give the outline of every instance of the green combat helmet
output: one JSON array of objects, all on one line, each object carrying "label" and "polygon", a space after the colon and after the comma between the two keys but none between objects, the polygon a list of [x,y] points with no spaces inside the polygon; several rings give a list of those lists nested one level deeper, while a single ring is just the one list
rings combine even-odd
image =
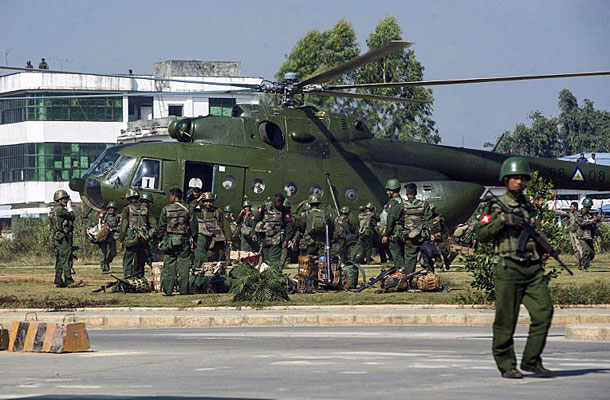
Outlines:
[{"label": "green combat helmet", "polygon": [[204,192],[203,195],[202,200],[205,201],[210,201],[214,202],[216,200],[216,196],[211,192]]},{"label": "green combat helmet", "polygon": [[591,208],[593,204],[593,202],[591,198],[585,198],[582,202],[582,207],[587,208]]},{"label": "green combat helmet", "polygon": [[393,179],[388,179],[385,184],[385,189],[392,190],[400,190],[401,185],[398,179],[392,178]]},{"label": "green combat helmet", "polygon": [[116,209],[118,208],[117,203],[113,201],[110,201],[107,205],[107,209],[113,208]]},{"label": "green combat helmet", "polygon": [[58,190],[56,191],[55,192],[53,198],[54,201],[58,201],[64,198],[66,198],[70,199],[70,197],[68,193],[64,190]]},{"label": "green combat helmet", "polygon": [[364,208],[369,210],[374,211],[375,207],[373,203],[372,202],[368,202],[365,206]]},{"label": "green combat helmet", "polygon": [[150,193],[144,192],[140,197],[140,201],[146,201],[150,203],[151,204],[155,203],[154,202],[152,194]]},{"label": "green combat helmet", "polygon": [[499,179],[502,181],[508,176],[519,175],[523,175],[531,178],[531,169],[528,161],[521,157],[510,157],[504,161],[501,167]]},{"label": "green combat helmet", "polygon": [[321,199],[319,195],[314,193],[309,196],[308,202],[310,205],[319,204],[321,203]]},{"label": "green combat helmet", "polygon": [[226,205],[224,208],[224,212],[231,213],[233,212],[233,207],[230,205]]},{"label": "green combat helmet", "polygon": [[287,208],[291,208],[291,202],[286,198],[283,203],[283,206]]},{"label": "green combat helmet", "polygon": [[344,206],[340,209],[340,213],[345,215],[349,214],[350,210],[349,207],[345,206]]},{"label": "green combat helmet", "polygon": [[252,207],[252,203],[250,201],[246,200],[244,200],[242,204],[242,208],[249,207],[253,208]]},{"label": "green combat helmet", "polygon": [[138,191],[132,188],[130,188],[125,195],[126,199],[134,198],[138,198],[140,197]]}]

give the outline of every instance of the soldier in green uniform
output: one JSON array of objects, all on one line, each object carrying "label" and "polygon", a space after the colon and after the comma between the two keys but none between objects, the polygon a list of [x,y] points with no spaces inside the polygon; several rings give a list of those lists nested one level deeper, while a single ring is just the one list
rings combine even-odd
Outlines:
[{"label": "soldier in green uniform", "polygon": [[231,258],[231,250],[235,250],[239,249],[239,240],[238,227],[234,213],[232,205],[226,205],[224,208],[224,215],[225,219],[228,223],[230,228],[230,238],[226,238],[230,244],[225,246],[225,253],[224,260],[230,262]]},{"label": "soldier in green uniform", "polygon": [[284,207],[284,195],[280,193],[276,193],[272,197],[271,201],[264,203],[258,210],[254,219],[257,224],[262,221],[264,232],[264,239],[261,243],[262,252],[264,261],[270,265],[276,265],[281,266],[282,249],[287,247],[288,243],[293,237],[288,237],[287,232],[293,232],[292,225],[292,218],[288,209]]},{"label": "soldier in green uniform", "polygon": [[576,234],[582,251],[582,256],[579,262],[579,268],[587,272],[591,263],[595,257],[594,240],[597,229],[597,224],[601,218],[600,214],[593,216],[589,213],[593,203],[590,198],[585,198],[582,203],[582,208],[575,213],[575,222],[577,226]]},{"label": "soldier in green uniform", "polygon": [[436,247],[441,255],[443,263],[440,270],[450,270],[451,263],[456,256],[456,253],[452,252],[450,246],[449,230],[446,224],[443,216],[438,213],[434,204],[430,204],[430,207],[432,215],[432,219],[430,231],[430,240]]},{"label": "soldier in green uniform", "polygon": [[282,247],[282,251],[280,259],[280,263],[283,269],[287,265],[294,256],[294,251],[292,238],[294,237],[296,230],[294,224],[294,220],[292,217],[291,208],[291,204],[290,200],[286,198],[283,204],[284,208],[291,217],[292,223],[288,224],[286,228],[286,237],[292,239],[287,239],[287,245]]},{"label": "soldier in green uniform", "polygon": [[117,205],[113,200],[107,204],[107,212],[101,213],[99,223],[108,226],[109,232],[107,239],[97,244],[100,250],[100,267],[103,274],[108,274],[110,271],[110,265],[117,253],[116,241],[119,237],[120,223],[120,216],[116,213],[117,209]]},{"label": "soldier in green uniform", "polygon": [[123,265],[123,272],[124,278],[131,277],[140,278],[144,277],[144,268],[147,258],[146,246],[148,246],[147,242],[151,236],[152,228],[149,211],[147,207],[141,205],[139,201],[139,193],[134,189],[129,189],[126,195],[129,203],[123,208],[121,218],[121,227],[120,234],[121,248],[124,248]]},{"label": "soldier in green uniform", "polygon": [[57,287],[66,287],[73,286],[75,282],[72,277],[73,249],[73,224],[75,217],[72,211],[68,211],[67,205],[70,198],[68,194],[65,190],[57,190],[54,194],[54,198],[55,205],[50,213],[50,218],[51,240],[55,257],[55,277],[54,282]]},{"label": "soldier in green uniform", "polygon": [[195,206],[193,210],[198,222],[198,226],[197,247],[195,251],[195,267],[200,268],[203,262],[216,261],[220,261],[225,255],[225,248],[231,246],[231,229],[228,221],[225,219],[223,211],[214,205],[216,198],[214,194],[210,192],[205,192],[199,198],[199,204]]},{"label": "soldier in green uniform", "polygon": [[248,200],[244,200],[242,204],[242,209],[239,214],[237,219],[237,223],[239,228],[239,236],[240,250],[244,251],[253,252],[253,242],[252,238],[254,225],[252,219],[254,216],[252,212],[252,204]]},{"label": "soldier in green uniform", "polygon": [[417,199],[417,186],[412,183],[405,185],[407,200],[401,199],[399,194],[400,184],[397,179],[391,179],[386,182],[386,188],[389,199],[386,207],[388,212],[386,230],[382,243],[389,242],[390,251],[394,260],[395,266],[402,269],[407,275],[414,272],[424,241],[428,239],[432,216],[429,205],[426,201]]},{"label": "soldier in green uniform", "polygon": [[157,221],[153,214],[150,210],[154,201],[153,197],[151,193],[145,192],[140,197],[140,205],[148,210],[148,221],[145,234],[142,235],[145,257],[145,264],[148,264],[152,269],[153,255],[153,251],[154,243],[156,239],[157,225]]},{"label": "soldier in green uniform", "polygon": [[375,236],[375,227],[380,218],[375,213],[375,207],[373,203],[369,201],[365,206],[363,211],[358,216],[358,225],[357,242],[352,251],[354,263],[368,263],[368,258],[372,249],[374,234]]},{"label": "soldier in green uniform", "polygon": [[325,209],[320,207],[321,199],[318,194],[311,194],[308,200],[309,208],[302,212],[298,223],[299,227],[299,231],[295,238],[295,242],[298,241],[300,253],[303,255],[317,256],[318,257],[324,255],[326,240],[326,227],[328,224],[329,237],[332,237],[333,230],[332,219],[329,212]]},{"label": "soldier in green uniform", "polygon": [[570,212],[565,212],[560,210],[556,210],[555,213],[560,216],[568,218],[568,224],[569,234],[571,245],[578,263],[578,268],[582,270],[582,248],[578,236],[581,230],[577,222],[578,208],[578,202],[573,201],[570,205]]},{"label": "soldier in green uniform", "polygon": [[334,230],[332,240],[332,248],[333,254],[341,255],[344,262],[348,261],[347,258],[351,258],[349,254],[342,254],[345,252],[348,239],[355,237],[356,232],[356,228],[350,219],[350,210],[347,206],[343,206],[340,210],[340,215],[335,218],[334,223]]},{"label": "soldier in green uniform", "polygon": [[[494,202],[489,203],[481,217],[478,229],[478,238],[482,243],[489,242],[493,243],[494,255],[495,314],[492,349],[496,363],[503,377],[514,379],[523,378],[522,374],[516,367],[513,337],[521,303],[523,303],[530,314],[531,320],[528,337],[521,361],[521,369],[543,377],[549,377],[553,375],[551,371],[543,367],[541,355],[544,348],[553,313],[553,305],[549,294],[548,279],[544,276],[543,259],[549,256],[543,254],[533,239],[529,239],[523,252],[517,251],[523,224],[528,223],[535,226],[536,218],[536,209],[524,196],[525,185],[531,174],[529,163],[521,157],[509,157],[502,165],[500,172],[500,180],[506,185],[507,191]],[[512,211],[506,213],[505,208]]]},{"label": "soldier in green uniform", "polygon": [[191,251],[197,241],[198,223],[196,216],[182,201],[182,190],[178,188],[171,188],[170,193],[170,203],[162,209],[159,220],[157,236],[162,239],[159,247],[164,253],[161,277],[161,285],[164,295],[171,296],[176,282],[176,275],[178,275],[178,289],[181,296],[189,293],[189,275]]}]

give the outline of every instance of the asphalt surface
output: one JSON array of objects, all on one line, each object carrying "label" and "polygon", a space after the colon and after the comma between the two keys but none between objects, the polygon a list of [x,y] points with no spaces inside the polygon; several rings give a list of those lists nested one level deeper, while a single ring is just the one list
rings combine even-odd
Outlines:
[{"label": "asphalt surface", "polygon": [[[77,354],[0,353],[0,398],[47,398],[132,399],[153,397],[171,399],[284,399],[288,398],[309,399],[513,399],[521,397],[531,399],[608,399],[610,386],[610,343],[569,341],[563,338],[563,328],[552,328],[544,355],[545,366],[556,371],[556,378],[542,379],[529,376],[521,380],[501,379],[490,354],[491,332],[489,327],[410,327],[247,327],[179,329],[89,330],[93,351]],[[516,344],[519,353],[524,347],[526,328],[517,328]]]}]

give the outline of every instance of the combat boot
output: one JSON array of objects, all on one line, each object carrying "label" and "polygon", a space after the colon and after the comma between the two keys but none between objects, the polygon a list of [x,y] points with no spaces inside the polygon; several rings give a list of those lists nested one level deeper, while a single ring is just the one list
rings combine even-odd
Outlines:
[{"label": "combat boot", "polygon": [[541,363],[538,364],[533,366],[521,365],[521,369],[528,372],[532,372],[535,376],[543,378],[550,378],[554,376],[553,372],[550,370],[543,367]]},{"label": "combat boot", "polygon": [[524,377],[523,376],[520,371],[515,368],[511,368],[513,369],[510,369],[501,373],[501,375],[503,378],[512,379],[521,379]]}]

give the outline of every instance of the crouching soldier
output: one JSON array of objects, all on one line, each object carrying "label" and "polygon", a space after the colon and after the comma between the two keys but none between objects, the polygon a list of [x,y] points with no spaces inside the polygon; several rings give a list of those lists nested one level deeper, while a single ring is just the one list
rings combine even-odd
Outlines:
[{"label": "crouching soldier", "polygon": [[65,287],[74,286],[75,282],[72,277],[73,251],[73,224],[75,217],[72,211],[68,211],[67,205],[70,198],[68,194],[65,190],[57,190],[54,194],[54,198],[55,205],[50,214],[51,241],[53,245],[53,249],[55,256],[55,277],[54,282],[57,287]]},{"label": "crouching soldier", "polygon": [[159,220],[157,235],[162,240],[159,246],[164,253],[161,280],[161,287],[164,295],[171,296],[176,282],[176,275],[178,275],[178,289],[181,296],[189,293],[189,275],[191,251],[197,241],[198,227],[197,218],[182,201],[182,190],[178,188],[171,188],[170,193],[170,203],[162,209]]}]

